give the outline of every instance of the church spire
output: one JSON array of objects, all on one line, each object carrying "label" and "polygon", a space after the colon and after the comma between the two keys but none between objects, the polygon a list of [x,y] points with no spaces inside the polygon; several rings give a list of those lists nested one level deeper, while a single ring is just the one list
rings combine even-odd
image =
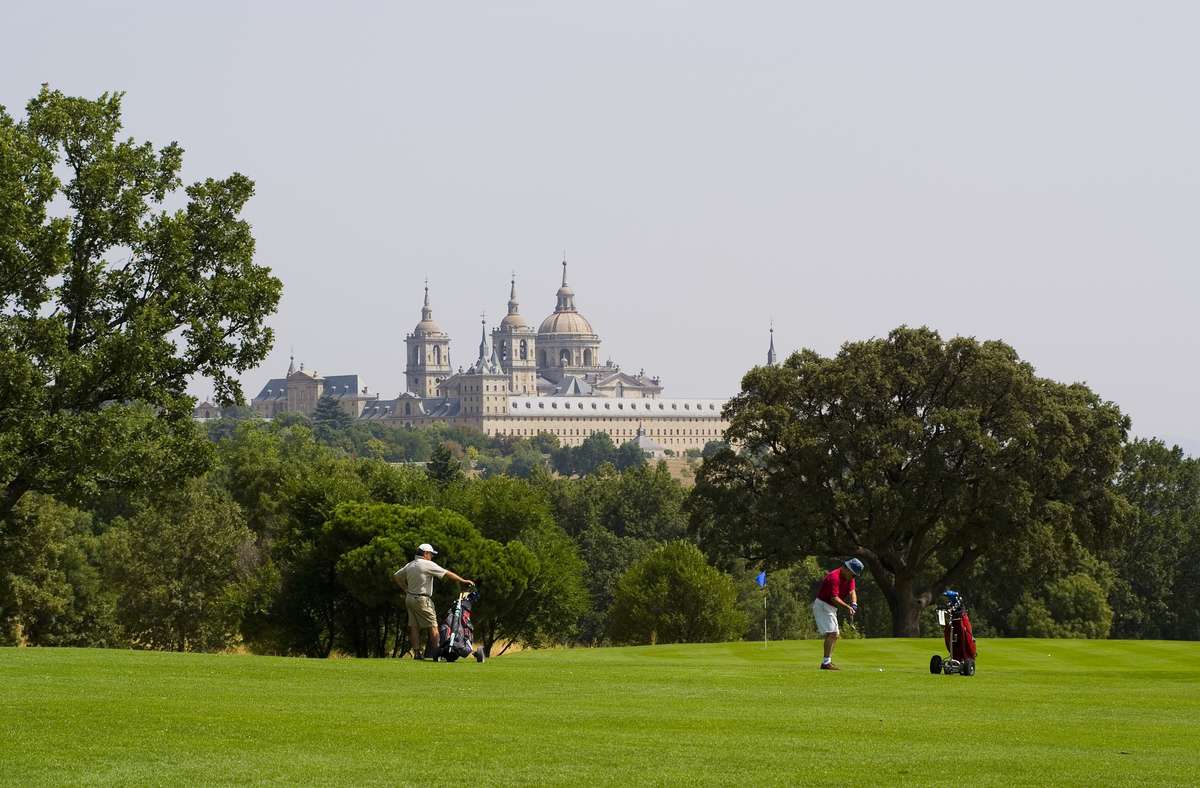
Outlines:
[{"label": "church spire", "polygon": [[288,370],[287,375],[289,377],[295,373],[294,347],[290,354],[290,361]]},{"label": "church spire", "polygon": [[557,293],[557,299],[556,312],[572,312],[577,311],[574,301],[574,294],[567,282],[567,262],[565,252],[562,263],[563,269],[562,285]]},{"label": "church spire", "polygon": [[432,319],[432,311],[430,303],[428,279],[426,277],[424,292],[424,301],[422,309],[422,320],[427,321]]},{"label": "church spire", "polygon": [[481,369],[484,363],[487,359],[488,351],[488,345],[485,314],[481,314],[481,342],[479,348],[479,365]]},{"label": "church spire", "polygon": [[776,353],[773,340],[774,334],[773,320],[772,319],[770,329],[770,344],[767,359],[767,366],[773,366],[776,364]]},{"label": "church spire", "polygon": [[515,270],[512,275],[510,294],[510,298],[508,302],[508,315],[517,315],[519,312],[519,305],[515,288]]}]

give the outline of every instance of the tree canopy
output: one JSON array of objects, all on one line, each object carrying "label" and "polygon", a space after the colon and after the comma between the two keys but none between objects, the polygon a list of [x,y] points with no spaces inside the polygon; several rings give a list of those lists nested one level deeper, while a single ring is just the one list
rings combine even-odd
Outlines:
[{"label": "tree canopy", "polygon": [[121,94],[104,94],[94,100],[70,97],[44,86],[18,121],[0,107],[0,521],[6,519],[26,491],[45,491],[68,502],[87,501],[102,492],[177,481],[203,471],[212,457],[191,419],[193,401],[185,387],[195,374],[212,380],[217,400],[225,405],[242,397],[235,374],[257,366],[272,345],[272,334],[265,321],[279,302],[281,284],[265,267],[254,263],[254,237],[240,213],[253,193],[253,183],[241,173],[184,186],[180,177],[184,151],[174,142],[162,147],[121,138]]},{"label": "tree canopy", "polygon": [[738,608],[736,588],[731,578],[708,564],[704,556],[696,546],[684,541],[673,541],[660,546],[630,566],[617,583],[610,625],[612,637],[617,642],[641,644],[648,643],[708,642],[732,640],[741,635],[746,625],[745,614]]},{"label": "tree canopy", "polygon": [[807,555],[857,556],[864,561],[890,605],[894,635],[918,635],[920,611],[944,588],[962,579],[980,557],[1042,523],[1094,545],[1110,538],[1120,520],[1122,501],[1108,484],[1119,463],[1129,420],[1082,384],[1067,385],[1039,377],[1006,343],[958,337],[945,341],[932,329],[900,327],[882,339],[848,343],[831,359],[807,350],[792,355],[783,365],[751,370],[725,412],[731,423],[726,438],[741,450],[721,449],[703,462],[691,501],[692,525],[699,538],[715,551],[734,551],[771,565],[788,565]]}]

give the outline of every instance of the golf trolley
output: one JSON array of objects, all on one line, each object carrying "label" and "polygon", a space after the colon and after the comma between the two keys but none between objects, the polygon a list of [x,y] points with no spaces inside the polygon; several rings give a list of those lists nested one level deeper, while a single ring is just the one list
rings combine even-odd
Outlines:
[{"label": "golf trolley", "polygon": [[474,656],[477,662],[483,662],[485,658],[482,646],[476,648],[473,644],[474,631],[472,617],[473,607],[479,597],[479,591],[473,588],[459,594],[458,598],[453,602],[440,628],[439,648],[434,657],[435,661],[453,662],[462,657]]},{"label": "golf trolley", "polygon": [[958,592],[948,590],[943,593],[944,599],[937,607],[938,623],[943,627],[944,641],[950,656],[944,659],[941,655],[935,654],[930,659],[930,674],[937,674],[971,676],[975,674],[976,646],[963,598]]}]

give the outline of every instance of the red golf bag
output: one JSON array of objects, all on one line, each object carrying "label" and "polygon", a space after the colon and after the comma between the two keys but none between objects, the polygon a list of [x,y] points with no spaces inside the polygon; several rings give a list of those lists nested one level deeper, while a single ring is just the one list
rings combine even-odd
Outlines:
[{"label": "red golf bag", "polygon": [[945,644],[952,658],[959,661],[976,658],[976,646],[969,617],[966,611],[962,610],[960,615],[952,615],[944,626],[944,638]]}]

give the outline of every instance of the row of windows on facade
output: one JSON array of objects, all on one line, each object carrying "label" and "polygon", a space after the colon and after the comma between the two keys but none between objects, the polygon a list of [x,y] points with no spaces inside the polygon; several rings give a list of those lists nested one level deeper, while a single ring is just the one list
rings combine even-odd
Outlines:
[{"label": "row of windows on facade", "polygon": [[[652,404],[648,402],[640,404],[641,409],[652,410]],[[628,403],[628,409],[635,410],[639,408],[639,403]],[[626,403],[616,403],[616,409],[623,411],[626,407]],[[606,402],[602,406],[607,410],[612,409],[613,403]],[[550,409],[558,409],[560,403],[550,402]],[[665,403],[658,402],[658,410],[666,410]],[[691,410],[691,403],[683,403],[683,410]],[[696,402],[695,410],[704,410],[704,405]],[[564,402],[563,409],[572,409],[572,403]],[[576,409],[584,410],[584,403],[575,403]],[[546,408],[546,403],[540,401],[536,406],[541,409]],[[533,403],[525,402],[523,406],[527,409],[532,409]],[[599,409],[599,403],[591,403],[591,409],[595,410]],[[708,404],[708,410],[716,411],[716,404]],[[678,403],[671,403],[671,410],[678,410]],[[519,408],[519,403],[514,402],[511,407],[515,410]]]},{"label": "row of windows on facade", "polygon": [[[570,349],[562,349],[558,355],[558,360],[565,365],[575,364],[588,367],[593,366],[594,357],[591,349],[584,349],[581,354],[576,354],[573,359]],[[440,346],[435,345],[432,349],[433,365],[438,366],[442,365],[442,351]],[[412,364],[417,365],[423,363],[423,355],[420,347],[413,347],[412,352]],[[528,360],[528,350],[526,341],[522,339],[518,351],[518,359],[523,360]],[[501,343],[498,350],[500,358],[505,361],[509,360],[507,343]],[[543,349],[539,354],[541,367],[549,367],[549,357]]]},{"label": "row of windows on facade", "polygon": [[[494,435],[533,436],[544,433],[566,436],[586,436],[598,431],[593,429],[530,429],[519,428],[510,430],[496,429]],[[680,430],[676,429],[657,432],[648,429],[645,434],[649,437],[666,439],[692,437],[720,437],[723,433],[719,430]],[[611,437],[633,437],[637,436],[637,430],[623,429],[607,431]]]}]

